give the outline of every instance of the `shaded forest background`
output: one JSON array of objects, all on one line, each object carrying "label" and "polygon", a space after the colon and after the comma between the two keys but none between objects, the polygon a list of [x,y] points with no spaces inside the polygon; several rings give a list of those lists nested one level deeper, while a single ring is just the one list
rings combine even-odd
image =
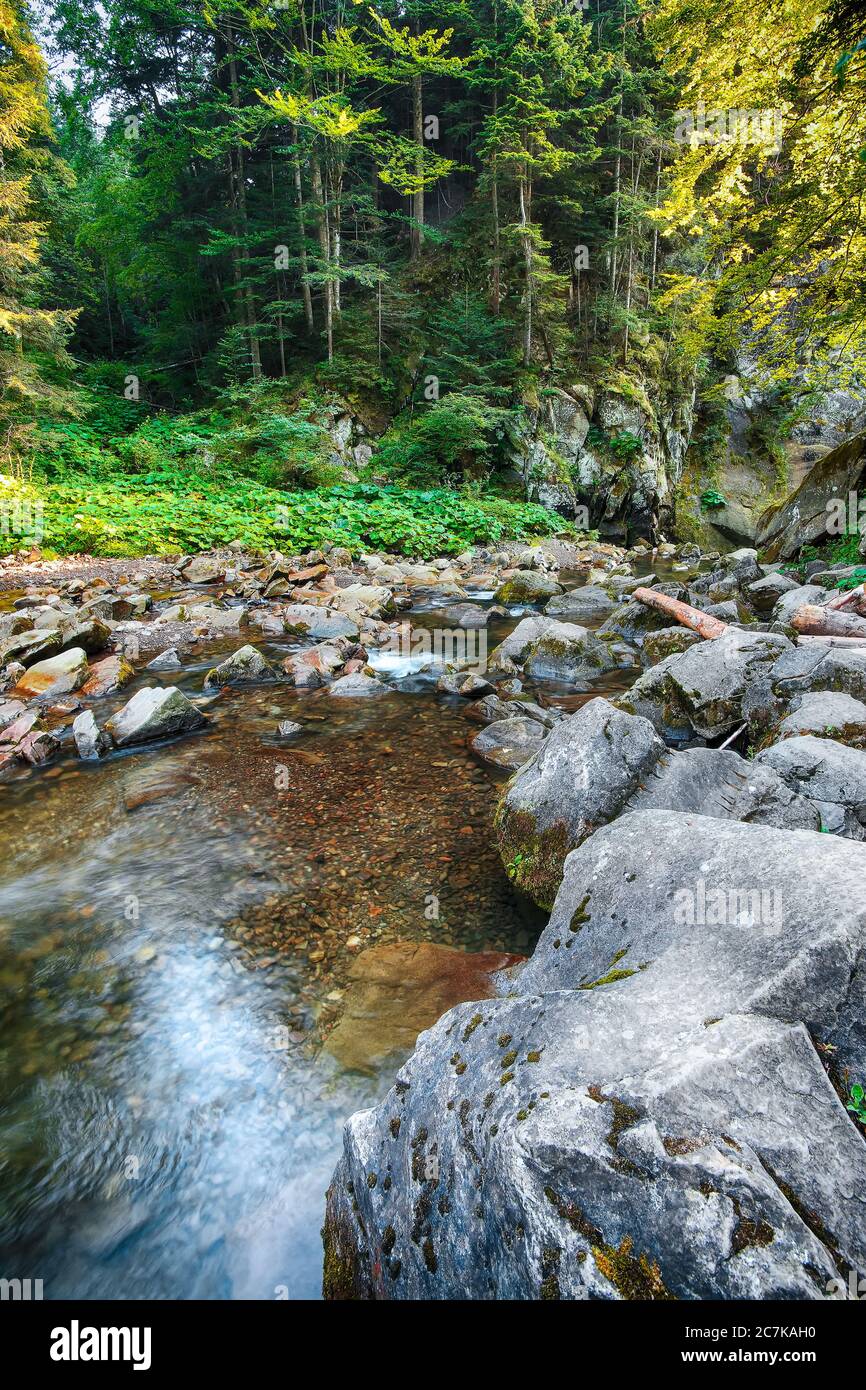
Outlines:
[{"label": "shaded forest background", "polygon": [[[193,478],[220,508],[240,476],[265,489],[309,490],[320,520],[323,493],[342,487],[352,502],[387,488],[432,489],[430,506],[482,504],[501,530],[543,523],[524,512],[512,465],[527,420],[553,391],[608,388],[649,407],[660,392],[695,393],[705,432],[723,428],[721,384],[744,340],[779,409],[800,409],[829,382],[859,381],[864,355],[866,132],[866,14],[849,0],[780,0],[757,8],[743,0],[589,0],[450,0],[362,3],[351,0],[62,0],[49,6],[0,1],[0,472],[18,486],[66,488],[54,500],[74,513],[75,489],[114,486],[119,478],[166,489]],[[371,442],[349,477],[332,453],[335,401],[362,423]],[[730,136],[729,111],[772,114],[756,137]],[[159,505],[140,521],[154,547],[166,525]],[[460,521],[458,540],[477,539],[489,524]],[[637,445],[626,433],[601,441],[626,456]],[[78,539],[104,547],[108,539],[95,523]],[[197,539],[169,525],[168,545]],[[290,541],[318,535],[303,522]],[[274,539],[254,526],[248,539]]]}]

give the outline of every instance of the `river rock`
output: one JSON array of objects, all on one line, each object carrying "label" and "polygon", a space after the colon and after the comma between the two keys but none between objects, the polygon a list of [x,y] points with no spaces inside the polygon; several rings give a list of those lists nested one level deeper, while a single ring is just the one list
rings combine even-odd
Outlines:
[{"label": "river rock", "polygon": [[78,753],[83,760],[97,760],[111,750],[111,740],[98,726],[92,711],[86,709],[73,720],[72,731]]},{"label": "river rock", "polygon": [[534,680],[548,680],[571,684],[575,684],[616,667],[617,663],[609,647],[580,625],[560,622],[554,620],[530,646],[524,661],[525,674]]},{"label": "river rock", "polygon": [[866,1145],[829,1081],[814,1041],[835,1049],[833,1063],[859,1077],[866,1072],[863,968],[866,945],[866,889],[860,847],[834,837],[655,811],[624,816],[570,855],[553,914],[529,964],[509,984],[507,996],[458,1005],[423,1035],[382,1103],[351,1118],[325,1210],[325,1297],[329,1298],[504,1300],[822,1299],[838,1288],[839,1268],[866,1269]]},{"label": "river rock", "polygon": [[363,698],[385,694],[388,690],[388,686],[374,677],[360,672],[338,678],[329,688],[328,692],[331,696],[346,698]]},{"label": "river rock", "polygon": [[758,579],[747,586],[746,593],[749,603],[759,613],[770,612],[782,597],[798,588],[798,581],[780,572],[773,572]]},{"label": "river rock", "polygon": [[857,840],[866,840],[866,753],[829,738],[802,735],[788,738],[759,753],[755,759],[757,765],[771,767],[796,792],[809,799],[820,815],[823,830]]},{"label": "river rock", "polygon": [[253,683],[278,679],[278,673],[262,652],[252,645],[245,645],[234,652],[225,660],[206,674],[204,681],[204,689],[219,688],[231,684]]},{"label": "river rock", "polygon": [[182,669],[182,664],[176,648],[169,648],[160,653],[148,663],[146,669],[156,671],[177,670]]},{"label": "river rock", "polygon": [[[610,642],[618,640],[641,643],[648,633],[657,631],[669,625],[669,616],[636,601],[631,601],[617,607],[596,631],[596,636],[600,641]],[[679,584],[660,583],[650,586],[656,591],[685,602],[693,602],[689,590]]]},{"label": "river rock", "polygon": [[693,645],[683,652],[666,658],[640,676],[620,703],[623,709],[650,719],[656,729],[672,742],[696,735],[705,738],[714,738],[732,731],[743,718],[743,701],[752,685],[768,675],[773,663],[793,645],[783,635],[745,631],[731,627],[719,637]]},{"label": "river rock", "polygon": [[190,584],[217,584],[225,577],[226,564],[225,560],[218,557],[204,554],[193,558],[181,571],[183,578]]},{"label": "river rock", "polygon": [[134,669],[121,653],[115,653],[99,660],[90,667],[90,672],[87,680],[81,688],[81,694],[85,697],[95,698],[112,694],[126,687],[135,677]]},{"label": "river rock", "polygon": [[0,697],[0,733],[8,727],[16,722],[20,716],[24,714],[26,707],[22,701],[4,697]]},{"label": "river rock", "polygon": [[329,640],[345,636],[356,641],[359,636],[358,623],[352,618],[341,612],[309,604],[293,604],[287,606],[283,612],[283,618],[287,632],[301,634],[320,640]]},{"label": "river rock", "polygon": [[807,800],[795,794],[772,769],[750,764],[730,750],[700,749],[671,753],[648,720],[622,712],[600,696],[587,702],[576,714],[556,725],[535,761],[515,776],[502,795],[495,820],[500,853],[516,884],[543,906],[550,906],[560,883],[565,856],[596,831],[599,826],[630,810],[661,809],[818,830],[821,822]]},{"label": "river rock", "polygon": [[866,741],[866,704],[842,692],[808,692],[796,700],[792,712],[780,723],[778,732],[781,738],[811,734],[838,739],[842,742],[862,746]]},{"label": "river rock", "polygon": [[618,605],[603,588],[588,585],[553,596],[545,605],[545,613],[558,619],[573,623],[601,622]]},{"label": "river rock", "polygon": [[352,963],[343,1016],[328,1037],[324,1048],[346,1069],[375,1073],[388,1064],[392,1069],[410,1053],[420,1032],[429,1027],[457,1002],[490,997],[495,991],[495,976],[522,961],[523,957],[492,952],[469,953],[431,942],[399,942],[374,946],[362,952]]},{"label": "river rock", "polygon": [[495,601],[507,605],[540,602],[562,592],[562,586],[550,576],[535,570],[517,570],[500,585],[495,594]]},{"label": "river rock", "polygon": [[12,697],[24,699],[62,695],[80,689],[88,679],[89,668],[85,652],[80,648],[72,648],[29,667],[12,691]]},{"label": "river rock", "polygon": [[686,650],[703,640],[697,632],[682,626],[663,627],[657,631],[647,634],[641,648],[641,661],[648,666],[656,665],[667,657]]},{"label": "river rock", "polygon": [[797,585],[797,586],[782,594],[772,609],[772,618],[775,623],[787,625],[798,609],[805,605],[820,605],[828,598],[828,591],[821,587],[813,584]]},{"label": "river rock", "polygon": [[494,722],[472,737],[469,745],[480,759],[495,766],[512,770],[519,768],[532,759],[542,746],[547,735],[545,726],[533,719],[517,716]]},{"label": "river rock", "polygon": [[206,727],[209,721],[180,689],[174,687],[142,687],[132,698],[105,726],[114,743],[119,747],[172,737],[197,731]]}]

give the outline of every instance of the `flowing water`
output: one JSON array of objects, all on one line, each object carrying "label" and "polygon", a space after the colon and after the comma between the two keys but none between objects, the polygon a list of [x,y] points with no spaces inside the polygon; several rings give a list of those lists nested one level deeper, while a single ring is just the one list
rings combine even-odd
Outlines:
[{"label": "flowing water", "polygon": [[[0,802],[0,1276],[43,1280],[45,1298],[318,1298],[324,1194],[339,1151],[343,1120],[389,1088],[393,1069],[370,1075],[342,1071],[321,1043],[339,1014],[354,951],[376,943],[407,940],[527,953],[542,925],[515,896],[494,850],[491,826],[497,786],[465,745],[470,725],[457,702],[435,695],[436,671],[418,658],[371,654],[391,692],[377,699],[347,701],[279,686],[226,690],[211,706],[212,727],[201,735],[83,765],[69,754],[46,770],[3,785]],[[203,673],[235,643],[209,646],[200,662],[161,677],[148,672],[104,709],[124,703],[139,685],[161,680],[200,694]],[[623,690],[636,673],[624,669],[596,683],[593,693]],[[447,624],[432,598],[410,620],[432,628]],[[275,737],[279,719],[298,719],[305,731],[293,745]],[[549,700],[574,709],[589,693],[550,690]],[[515,625],[517,615],[491,626],[490,647]],[[283,658],[289,644],[264,643],[269,656]],[[424,914],[431,894],[440,903],[438,920]]]}]

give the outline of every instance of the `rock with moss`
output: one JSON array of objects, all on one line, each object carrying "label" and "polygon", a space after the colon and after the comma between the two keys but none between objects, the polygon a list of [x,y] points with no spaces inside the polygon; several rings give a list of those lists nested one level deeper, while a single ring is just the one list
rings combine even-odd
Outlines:
[{"label": "rock with moss", "polygon": [[623,708],[650,719],[656,729],[670,738],[694,737],[712,739],[732,732],[743,719],[743,704],[752,686],[766,677],[779,656],[793,647],[781,634],[748,632],[731,626],[719,637],[693,645],[683,652],[665,659],[639,677],[621,702]]},{"label": "rock with moss", "polygon": [[605,589],[595,585],[585,585],[553,597],[545,605],[545,613],[558,619],[574,623],[600,623],[616,608],[616,602]]},{"label": "rock with moss", "polygon": [[513,770],[522,767],[534,757],[541,747],[547,735],[545,726],[532,718],[520,717],[519,710],[516,717],[507,717],[490,724],[470,739],[470,746],[475,754],[484,761],[498,767]]},{"label": "rock with moss", "polygon": [[523,669],[530,679],[572,684],[585,682],[589,678],[616,668],[618,662],[609,645],[601,641],[586,628],[577,624],[554,621],[530,646],[525,658]]},{"label": "rock with moss", "polygon": [[218,688],[228,685],[257,683],[265,681],[272,681],[278,679],[278,672],[259,649],[251,645],[245,645],[234,652],[219,665],[208,672],[204,681],[205,689]]},{"label": "rock with moss", "polygon": [[[641,643],[649,633],[656,632],[669,625],[669,616],[636,601],[632,601],[617,607],[614,611],[596,631],[597,638],[606,642],[621,640],[632,643]],[[681,584],[652,584],[653,589],[683,602],[691,602],[689,590]]]},{"label": "rock with moss", "polygon": [[663,628],[647,635],[641,649],[641,661],[648,666],[653,666],[668,657],[686,650],[702,640],[699,634],[690,629],[680,626]]},{"label": "rock with moss", "polygon": [[496,602],[506,604],[538,603],[562,592],[562,586],[550,576],[537,570],[518,570],[505,579],[496,591],[495,596]]},{"label": "rock with moss", "polygon": [[782,740],[793,736],[810,735],[837,739],[841,742],[860,748],[866,747],[866,704],[843,692],[810,692],[795,698],[793,709],[778,726],[778,733]]},{"label": "rock with moss", "polygon": [[325,1226],[325,1296],[387,1299],[652,1300],[818,1299],[849,1296],[842,1270],[866,1268],[866,1237],[861,1194],[866,1188],[866,1145],[832,1084],[838,1076],[866,1074],[862,963],[866,954],[866,889],[859,846],[832,837],[656,811],[626,815],[570,855],[552,916],[531,960],[502,997],[456,1006],[423,1035],[383,1102],[348,1121],[342,1155],[329,1190]]}]

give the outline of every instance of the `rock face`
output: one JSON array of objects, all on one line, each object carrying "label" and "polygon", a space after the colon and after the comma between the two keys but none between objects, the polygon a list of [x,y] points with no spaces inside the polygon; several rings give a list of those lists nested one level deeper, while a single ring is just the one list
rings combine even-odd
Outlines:
[{"label": "rock face", "polygon": [[105,726],[115,744],[120,747],[172,737],[196,731],[205,727],[209,721],[177,687],[143,687]]},{"label": "rock face", "polygon": [[827,538],[828,522],[833,512],[827,506],[835,501],[845,504],[851,491],[857,492],[866,464],[866,434],[861,433],[832,450],[813,466],[794,493],[780,506],[769,509],[758,521],[757,544],[765,558],[772,561],[791,558],[805,545],[817,543]]},{"label": "rock face", "polygon": [[679,753],[669,751],[648,720],[626,714],[598,697],[552,730],[536,760],[509,783],[498,808],[496,823],[500,852],[516,884],[543,906],[551,904],[560,885],[565,857],[599,828],[626,811],[652,809],[692,811],[707,816],[818,830],[821,822],[815,810],[769,767],[755,767],[731,751],[698,748]]},{"label": "rock face", "polygon": [[832,837],[658,811],[626,815],[570,855],[552,916],[532,959],[501,998],[459,1005],[421,1036],[415,1052],[378,1108],[352,1116],[329,1194],[324,1232],[326,1297],[391,1299],[817,1299],[826,1297],[842,1268],[866,1268],[866,1148],[827,1076],[813,1040],[836,1049],[833,1062],[858,1077],[866,1074],[866,887],[860,847]]},{"label": "rock face", "polygon": [[809,799],[820,814],[823,830],[857,840],[866,839],[866,753],[849,747],[832,739],[804,735],[792,737],[759,753],[755,760],[757,765],[773,768],[793,790]]},{"label": "rock face", "polygon": [[488,998],[495,993],[495,975],[522,961],[523,957],[492,952],[468,953],[434,943],[399,942],[376,946],[364,951],[353,963],[350,974],[350,986],[341,1020],[326,1041],[326,1049],[347,1069],[373,1072],[389,1061],[395,1065],[410,1053],[420,1032],[437,1021],[447,1009],[464,1000]]}]

